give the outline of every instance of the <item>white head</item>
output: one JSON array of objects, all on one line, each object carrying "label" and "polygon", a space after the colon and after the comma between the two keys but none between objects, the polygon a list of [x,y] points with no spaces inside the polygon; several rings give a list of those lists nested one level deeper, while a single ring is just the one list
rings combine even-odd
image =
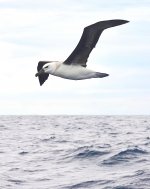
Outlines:
[{"label": "white head", "polygon": [[56,66],[56,62],[50,62],[45,64],[44,64],[41,70],[37,73],[36,72],[36,76],[38,76],[42,74],[53,74],[55,72],[57,64]]},{"label": "white head", "polygon": [[52,63],[48,63],[44,65],[42,69],[44,72],[45,73],[50,73],[54,70],[53,69]]}]

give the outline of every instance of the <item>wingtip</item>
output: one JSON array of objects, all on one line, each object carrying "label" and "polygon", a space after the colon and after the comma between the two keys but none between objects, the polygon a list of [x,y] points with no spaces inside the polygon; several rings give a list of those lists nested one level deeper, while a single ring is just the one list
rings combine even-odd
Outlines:
[{"label": "wingtip", "polygon": [[112,19],[112,22],[113,26],[116,26],[128,23],[130,22],[127,20],[120,19],[116,19],[116,20],[113,21]]},{"label": "wingtip", "polygon": [[40,82],[40,86],[42,86],[44,82]]},{"label": "wingtip", "polygon": [[126,20],[122,20],[124,21],[124,24],[129,22],[131,21]]},{"label": "wingtip", "polygon": [[131,22],[127,20],[123,20],[121,19],[117,21],[121,23],[119,24],[125,24]]}]

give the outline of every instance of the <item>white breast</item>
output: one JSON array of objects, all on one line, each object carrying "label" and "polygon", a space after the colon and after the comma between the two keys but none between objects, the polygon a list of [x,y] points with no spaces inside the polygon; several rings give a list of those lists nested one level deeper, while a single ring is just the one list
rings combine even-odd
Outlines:
[{"label": "white breast", "polygon": [[92,71],[85,68],[81,66],[75,65],[69,65],[61,64],[55,71],[53,74],[53,75],[68,79],[75,80],[79,80],[93,78],[95,76],[95,72]]}]

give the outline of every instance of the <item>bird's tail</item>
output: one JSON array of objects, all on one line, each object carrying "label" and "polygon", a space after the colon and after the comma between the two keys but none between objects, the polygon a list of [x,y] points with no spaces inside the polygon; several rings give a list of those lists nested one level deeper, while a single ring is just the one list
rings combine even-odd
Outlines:
[{"label": "bird's tail", "polygon": [[97,78],[101,78],[109,76],[109,74],[105,73],[95,72],[95,77]]}]

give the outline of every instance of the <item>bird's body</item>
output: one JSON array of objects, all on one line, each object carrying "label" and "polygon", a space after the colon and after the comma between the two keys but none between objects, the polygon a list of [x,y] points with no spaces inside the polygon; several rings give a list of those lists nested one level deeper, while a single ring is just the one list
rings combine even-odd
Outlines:
[{"label": "bird's body", "polygon": [[[51,67],[51,70],[50,70],[46,72],[52,75],[60,77],[65,79],[76,80],[80,80],[94,78],[100,77],[100,75],[98,75],[98,72],[93,71],[81,66],[77,65],[67,65],[62,63],[64,62],[55,62],[55,61],[50,63]],[[106,76],[104,73],[102,73],[103,77]]]},{"label": "bird's body", "polygon": [[119,20],[110,20],[98,22],[89,26],[85,27],[82,35],[80,40],[78,44],[74,50],[66,60],[62,62],[56,61],[40,61],[38,64],[38,68],[37,66],[38,73],[35,75],[39,77],[40,86],[41,85],[48,79],[49,74],[63,78],[73,80],[80,80],[94,78],[100,78],[108,76],[108,74],[90,70],[86,68],[86,63],[91,52],[96,45],[101,34],[105,29],[123,24],[129,22],[125,20],[121,20],[117,19]]}]

